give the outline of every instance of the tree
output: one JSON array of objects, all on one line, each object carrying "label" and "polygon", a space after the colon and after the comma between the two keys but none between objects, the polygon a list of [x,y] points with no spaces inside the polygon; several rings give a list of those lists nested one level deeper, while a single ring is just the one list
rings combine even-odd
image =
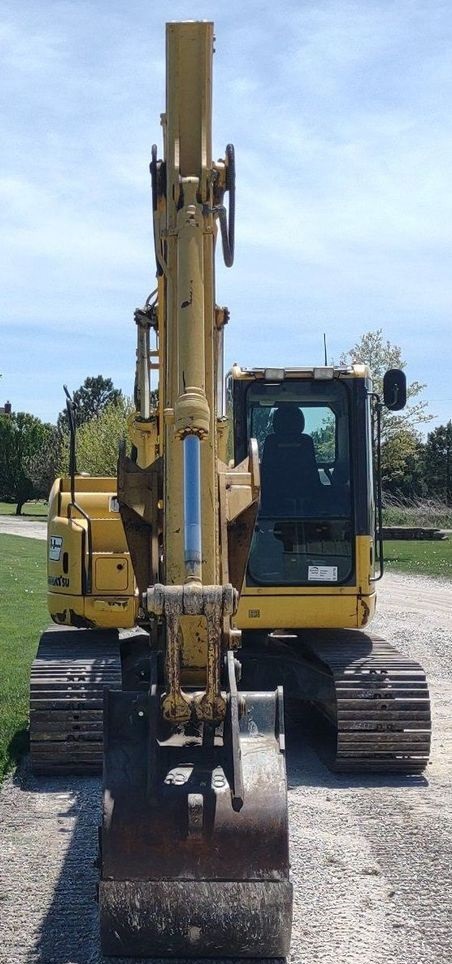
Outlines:
[{"label": "tree", "polygon": [[47,499],[53,483],[61,472],[62,442],[61,434],[57,427],[44,422],[44,432],[40,448],[27,459],[27,472],[33,483],[35,497]]},{"label": "tree", "polygon": [[[363,334],[359,341],[348,352],[341,354],[340,364],[364,363],[369,367],[372,377],[374,391],[382,397],[383,391],[383,378],[386,371],[392,368],[406,369],[406,363],[402,357],[401,348],[384,339],[382,329]],[[416,381],[407,384],[407,404],[405,409],[398,413],[392,413],[385,409],[382,413],[382,440],[387,441],[393,434],[398,434],[401,429],[414,431],[419,424],[430,422],[432,417],[428,410],[428,402],[419,398],[426,386]]]},{"label": "tree", "polygon": [[311,433],[312,440],[313,440],[316,458],[318,463],[326,462],[332,464],[335,458],[336,442],[335,434],[336,422],[335,417],[331,411],[322,419],[322,425]]},{"label": "tree", "polygon": [[[117,470],[118,450],[120,442],[127,438],[128,432],[128,420],[134,408],[130,400],[121,395],[118,401],[107,406],[99,415],[84,423],[78,428],[76,438],[77,468],[79,472],[85,472],[91,475],[100,475],[115,476]],[[69,447],[67,437],[64,443],[64,448],[66,467],[63,471],[67,471]]]},{"label": "tree", "polygon": [[[99,416],[109,405],[117,403],[123,398],[121,390],[115,388],[111,379],[99,375],[95,377],[87,377],[82,385],[72,395],[75,408],[74,412],[76,425],[79,426]],[[61,432],[66,433],[69,429],[66,408],[60,412],[57,423]]]},{"label": "tree", "polygon": [[[383,407],[381,414],[382,438],[382,478],[385,492],[405,496],[411,498],[422,494],[422,442],[417,427],[428,422],[433,418],[428,411],[428,402],[419,397],[426,386],[416,381],[407,384],[407,405],[401,412],[392,413]],[[401,348],[384,339],[383,330],[367,331],[354,346],[340,357],[341,364],[363,363],[369,367],[372,378],[374,391],[382,398],[383,392],[383,378],[386,371],[392,368],[406,369],[406,363],[402,357]]]},{"label": "tree", "polygon": [[6,416],[0,416],[0,497],[7,500],[17,502],[16,515],[21,514],[23,504],[37,494],[35,483],[37,479],[33,472],[33,460],[39,456],[45,444],[52,426],[42,423],[39,419],[28,413],[19,412]]},{"label": "tree", "polygon": [[428,494],[445,501],[448,505],[452,505],[452,421],[449,420],[446,425],[441,425],[429,433],[425,446],[425,481]]},{"label": "tree", "polygon": [[418,433],[403,428],[396,434],[392,434],[382,445],[382,484],[385,494],[404,500],[411,501],[425,495],[424,474],[424,451],[425,447]]}]

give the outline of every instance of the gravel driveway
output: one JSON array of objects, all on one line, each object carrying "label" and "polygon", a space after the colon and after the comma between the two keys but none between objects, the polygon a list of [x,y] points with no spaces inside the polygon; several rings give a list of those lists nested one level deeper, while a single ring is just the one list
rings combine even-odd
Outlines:
[{"label": "gravel driveway", "polygon": [[46,540],[47,536],[47,521],[37,520],[13,516],[0,516],[0,533],[32,538],[42,540]]},{"label": "gravel driveway", "polygon": [[[292,874],[295,887],[295,913],[290,961],[305,964],[449,964],[452,960],[452,821],[452,730],[450,709],[452,673],[452,584],[422,578],[387,575],[378,616],[373,627],[423,663],[429,677],[433,701],[434,735],[432,759],[425,778],[332,775],[320,761],[310,717],[289,736],[288,762]],[[0,962],[7,964],[99,964],[94,862],[99,811],[100,782],[96,779],[34,779],[25,764],[14,780],[7,781],[0,796],[0,891],[1,923]]]}]

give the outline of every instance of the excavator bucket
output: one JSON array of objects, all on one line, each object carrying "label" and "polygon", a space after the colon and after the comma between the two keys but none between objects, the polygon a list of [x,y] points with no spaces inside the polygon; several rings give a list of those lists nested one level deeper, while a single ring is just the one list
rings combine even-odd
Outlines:
[{"label": "excavator bucket", "polygon": [[101,878],[99,894],[102,950],[105,955],[147,957],[284,957],[289,951],[292,914],[292,886],[289,881],[288,836],[282,693],[240,693],[241,707],[239,737],[236,749],[239,757],[240,789],[234,788],[233,743],[227,719],[220,727],[204,724],[187,726],[166,732],[158,710],[159,702],[155,687],[149,693],[111,691],[106,694],[103,820],[101,836]]}]

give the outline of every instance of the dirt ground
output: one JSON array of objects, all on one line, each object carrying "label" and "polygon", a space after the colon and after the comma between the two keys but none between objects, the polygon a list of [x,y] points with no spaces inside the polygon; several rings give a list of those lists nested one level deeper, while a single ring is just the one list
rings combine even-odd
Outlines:
[{"label": "dirt ground", "polygon": [[[319,759],[312,717],[289,734],[288,763],[292,875],[295,891],[295,915],[290,962],[301,964],[450,964],[452,958],[452,770],[451,684],[452,680],[452,584],[415,577],[387,575],[374,628],[392,640],[400,649],[422,662],[429,678],[433,703],[434,735],[432,758],[425,777],[402,777],[333,775]],[[100,964],[97,924],[95,852],[101,782],[95,779],[34,779],[25,763],[15,778],[6,782],[0,795],[0,962],[8,964]]]}]

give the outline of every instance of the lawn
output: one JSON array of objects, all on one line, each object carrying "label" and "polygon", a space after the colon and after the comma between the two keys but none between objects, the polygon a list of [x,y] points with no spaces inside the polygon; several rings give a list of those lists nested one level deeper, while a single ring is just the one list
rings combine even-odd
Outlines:
[{"label": "lawn", "polygon": [[[41,500],[36,502],[28,502],[24,504],[20,518],[47,519],[48,509],[48,503]],[[16,509],[16,504],[8,503],[0,501],[0,515],[15,515]]]},{"label": "lawn", "polygon": [[433,541],[422,540],[384,541],[384,550],[385,567],[387,571],[402,572],[409,574],[416,574],[452,579],[452,539]]},{"label": "lawn", "polygon": [[0,534],[0,780],[28,748],[28,685],[30,666],[36,652],[40,634],[50,621],[47,611],[46,598],[46,543],[42,541]]}]

